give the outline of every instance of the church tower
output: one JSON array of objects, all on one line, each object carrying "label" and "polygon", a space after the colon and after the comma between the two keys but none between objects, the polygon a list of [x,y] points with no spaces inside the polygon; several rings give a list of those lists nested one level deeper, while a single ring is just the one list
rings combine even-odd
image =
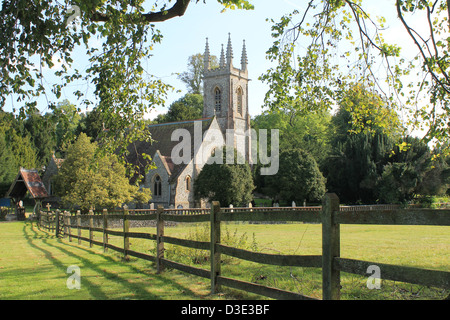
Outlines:
[{"label": "church tower", "polygon": [[250,162],[251,156],[251,137],[249,137],[250,130],[250,116],[248,110],[248,73],[247,66],[248,62],[246,49],[244,40],[242,49],[240,69],[233,66],[233,52],[230,33],[225,53],[223,45],[220,56],[219,67],[212,69],[210,63],[210,55],[208,39],[206,39],[206,44],[204,56],[204,69],[203,76],[204,100],[203,117],[216,117],[225,138],[228,134],[233,136],[234,146],[245,158],[246,161]]}]

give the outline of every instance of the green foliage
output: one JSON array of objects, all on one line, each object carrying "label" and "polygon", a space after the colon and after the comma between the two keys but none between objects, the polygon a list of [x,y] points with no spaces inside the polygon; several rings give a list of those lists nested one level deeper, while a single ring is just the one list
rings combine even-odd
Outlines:
[{"label": "green foliage", "polygon": [[65,205],[72,207],[78,206],[85,212],[91,209],[114,208],[135,200],[147,203],[150,198],[150,191],[146,189],[139,190],[138,186],[130,185],[127,177],[125,173],[125,167],[120,163],[115,155],[106,155],[101,158],[95,158],[97,144],[93,142],[82,132],[77,140],[67,148],[66,157],[55,179],[55,186],[57,193]]},{"label": "green foliage", "polygon": [[218,2],[222,4],[225,8],[224,10],[227,9],[227,8],[232,10],[239,9],[251,10],[255,8],[254,7],[251,3],[250,1],[244,0],[217,0]]},{"label": "green foliage", "polygon": [[[386,203],[403,203],[412,200],[421,188],[423,182],[427,174],[432,169],[431,155],[428,146],[417,138],[412,138],[408,137],[405,141],[409,146],[406,151],[395,150],[393,155],[389,160],[391,161],[384,168],[379,182],[377,187],[380,201]],[[428,175],[428,180],[432,178]]]},{"label": "green foliage", "polygon": [[[165,258],[171,260],[179,261],[190,264],[209,264],[210,252],[208,251],[168,244],[169,245],[165,245]],[[258,251],[258,246],[254,233],[251,242],[249,238],[246,232],[239,234],[237,229],[230,233],[229,227],[225,225],[221,232],[221,243],[228,246],[256,252]],[[193,228],[189,228],[189,231],[187,235],[182,238],[189,240],[205,242],[210,242],[210,224],[196,224]],[[220,262],[224,264],[229,264],[238,259],[228,256],[224,256]],[[154,250],[156,253],[156,248]]]},{"label": "green foliage", "polygon": [[20,121],[11,114],[9,113],[0,112],[0,196],[3,196],[8,190],[11,184],[18,173],[20,167],[31,169],[38,168],[37,158],[34,144],[31,141],[30,136],[26,131],[24,136],[20,131]]},{"label": "green foliage", "polygon": [[99,135],[103,128],[102,115],[98,108],[95,108],[91,111],[87,112],[86,116],[82,117],[81,118],[75,131],[76,135],[78,135],[82,132],[88,136],[95,141]]},{"label": "green foliage", "polygon": [[[101,143],[99,148],[103,153],[114,152],[120,147],[118,154],[124,154],[126,148],[132,141],[149,140],[143,116],[158,105],[163,105],[167,94],[172,88],[144,69],[145,63],[151,56],[154,45],[160,43],[163,36],[153,23],[184,15],[191,1],[179,0],[175,1],[115,0],[79,0],[74,2],[80,8],[80,15],[73,21],[68,20],[74,13],[70,8],[73,1],[37,1],[20,0],[16,1],[3,1],[0,13],[0,62],[2,78],[0,85],[0,111],[4,107],[7,97],[14,96],[19,104],[21,113],[28,114],[36,107],[36,99],[44,94],[50,107],[54,106],[64,90],[69,90],[71,83],[78,81],[94,86],[94,99],[87,98],[85,91],[75,88],[74,93],[86,108],[95,105],[102,117],[102,122],[107,130],[100,131],[98,138]],[[90,65],[82,71],[73,68],[74,54],[84,47]],[[248,0],[217,0],[227,9],[252,9],[253,7]],[[60,81],[50,83],[44,79],[43,69],[57,77]],[[38,151],[39,163],[46,162],[45,156]],[[92,46],[92,39],[99,39],[101,46]],[[61,67],[55,68],[56,63]]]},{"label": "green foliage", "polygon": [[[382,105],[372,109],[368,103],[369,108],[364,120],[367,124],[360,130],[354,130],[354,122],[355,112],[353,108],[348,108],[349,101],[363,103],[371,99],[363,98],[358,94],[356,99],[350,96],[346,99],[332,120],[335,129],[335,135],[331,142],[333,149],[324,166],[324,173],[327,178],[327,185],[329,192],[336,192],[343,203],[404,203],[411,200],[419,193],[425,194],[446,192],[447,188],[444,180],[440,177],[446,168],[444,163],[435,162],[435,170],[432,165],[432,155],[426,143],[417,138],[407,137],[402,139],[395,125],[397,121],[388,113],[382,110]],[[381,126],[376,122],[370,122],[372,117],[376,117],[377,113],[381,115],[387,114],[393,125]],[[349,95],[353,95],[355,91],[349,91]]]},{"label": "green foliage", "polygon": [[[203,94],[203,86],[202,81],[204,66],[204,58],[203,54],[199,53],[194,55],[193,55],[188,58],[188,70],[179,74],[178,78],[187,85],[188,93],[195,94]],[[210,57],[210,66],[212,69],[219,66],[218,59],[216,56],[212,55]]]},{"label": "green foliage", "polygon": [[76,130],[81,117],[76,106],[66,99],[57,104],[53,110],[53,116],[55,120],[56,126],[56,141],[57,149],[61,149],[64,145],[71,142],[75,139],[76,135]]},{"label": "green foliage", "polygon": [[37,157],[36,152],[29,136],[24,137],[16,133],[13,128],[10,132],[11,136],[10,137],[10,144],[12,152],[16,160],[16,162],[19,167],[23,167],[29,169],[34,169],[38,168],[37,163]]},{"label": "green foliage", "polygon": [[199,94],[186,94],[186,95],[173,103],[171,105],[167,113],[158,116],[155,120],[158,123],[173,122],[185,120],[191,120],[198,119],[202,118],[203,106],[203,96]]},{"label": "green foliage", "polygon": [[11,184],[18,173],[18,168],[15,159],[14,155],[12,152],[11,148],[7,145],[4,133],[3,134],[0,128],[0,196],[3,197],[8,191]]},{"label": "green foliage", "polygon": [[[255,188],[253,181],[252,173],[248,163],[238,165],[239,161],[235,161],[234,164],[227,164],[226,157],[226,146],[223,149],[223,164],[217,163],[205,164],[200,173],[194,181],[194,198],[197,200],[205,199],[209,201],[219,201],[222,206],[228,206],[231,204],[234,206],[247,206],[253,199],[252,193]],[[235,150],[235,160],[237,160],[238,155]]]},{"label": "green foliage", "polygon": [[304,150],[311,154],[319,165],[323,162],[329,153],[330,143],[330,126],[331,116],[329,112],[307,114],[303,116],[297,115],[295,113],[273,112],[264,112],[252,119],[251,127],[255,129],[257,133],[259,129],[279,129],[279,146],[280,150],[285,150],[290,149],[294,146]]},{"label": "green foliage", "polygon": [[337,97],[339,98],[339,105],[348,115],[347,123],[343,123],[345,130],[351,133],[357,133],[364,132],[373,134],[382,131],[393,136],[398,136],[401,132],[401,124],[398,115],[391,107],[388,102],[377,93],[359,83],[350,83],[347,88],[342,87]]},{"label": "green foliage", "polygon": [[281,200],[290,202],[294,201],[299,204],[306,200],[310,202],[320,202],[326,191],[326,180],[321,173],[317,164],[313,157],[308,153],[300,149],[292,149],[280,152],[279,171],[274,175],[269,175],[265,176],[265,192],[274,199]]},{"label": "green foliage", "polygon": [[52,113],[46,113],[45,115],[41,115],[36,109],[30,110],[30,112],[24,122],[24,128],[26,133],[30,136],[35,147],[37,152],[37,165],[42,166],[47,165],[49,161],[53,151],[55,151],[56,146],[56,125]]},{"label": "green foliage", "polygon": [[327,178],[327,187],[329,191],[337,193],[343,203],[375,203],[377,199],[375,187],[384,165],[388,163],[388,158],[393,146],[393,141],[387,135],[380,133],[371,134],[367,133],[361,133],[357,134],[348,134],[345,139],[336,143],[333,147],[332,153],[324,165],[324,173]]},{"label": "green foliage", "polygon": [[[446,0],[432,2],[408,0],[395,2],[396,14],[391,16],[399,18],[403,26],[403,31],[397,35],[410,38],[414,46],[401,49],[397,44],[386,42],[382,34],[388,30],[389,21],[382,17],[374,18],[371,12],[365,10],[368,2],[356,1],[312,0],[307,3],[302,11],[297,10],[285,15],[277,22],[272,20],[272,28],[273,46],[266,52],[269,60],[276,62],[276,66],[268,70],[261,79],[269,84],[270,89],[266,96],[266,105],[271,111],[286,110],[301,112],[318,111],[331,108],[334,101],[339,100],[340,91],[353,83],[360,83],[379,91],[389,108],[401,111],[410,132],[416,129],[425,130],[427,142],[433,140],[448,153],[450,84],[450,62],[448,28],[450,9]],[[357,103],[354,115],[354,127],[360,130],[368,125],[365,104]],[[390,125],[389,118],[377,113],[370,121],[382,127]],[[406,59],[404,54],[405,50],[412,54]],[[418,29],[419,25],[427,27]]]}]

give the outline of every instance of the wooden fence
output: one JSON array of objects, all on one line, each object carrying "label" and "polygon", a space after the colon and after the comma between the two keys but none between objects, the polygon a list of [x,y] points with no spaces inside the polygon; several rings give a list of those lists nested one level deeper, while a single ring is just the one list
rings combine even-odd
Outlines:
[{"label": "wooden fence", "polygon": [[[253,262],[272,265],[322,268],[322,299],[340,300],[340,271],[365,276],[369,266],[374,265],[380,268],[383,279],[435,287],[450,289],[450,272],[391,265],[359,260],[340,258],[340,224],[414,225],[429,225],[450,226],[450,210],[436,209],[404,209],[394,206],[361,206],[357,209],[349,207],[340,206],[338,197],[334,194],[326,194],[321,207],[249,208],[221,208],[219,203],[213,202],[211,209],[193,209],[185,210],[165,209],[161,206],[153,210],[128,210],[109,212],[105,209],[101,214],[88,213],[89,226],[82,226],[80,211],[75,215],[68,212],[41,212],[41,226],[62,235],[71,241],[75,238],[78,242],[85,241],[91,246],[96,245],[122,253],[125,259],[132,256],[154,262],[158,273],[169,267],[211,280],[211,293],[220,292],[221,285],[258,294],[277,299],[314,299],[297,293],[225,277],[221,273],[221,254]],[[221,223],[228,221],[254,221],[322,223],[322,255],[287,255],[260,253],[227,246],[221,243]],[[210,251],[210,270],[190,266],[166,259],[164,255],[164,243]],[[189,223],[210,222],[210,242],[197,241],[164,236],[164,226],[167,221]],[[131,250],[129,244],[129,238],[141,238],[156,241],[156,256]],[[130,222],[134,220],[154,220],[156,224],[156,234],[130,232]],[[108,221],[114,219],[123,219],[123,231],[108,229]],[[123,237],[123,246],[112,245],[107,241],[110,235]],[[94,240],[93,232],[102,232],[102,241]],[[81,230],[88,230],[89,237],[81,237]],[[94,220],[101,223],[101,227],[94,227]]]}]

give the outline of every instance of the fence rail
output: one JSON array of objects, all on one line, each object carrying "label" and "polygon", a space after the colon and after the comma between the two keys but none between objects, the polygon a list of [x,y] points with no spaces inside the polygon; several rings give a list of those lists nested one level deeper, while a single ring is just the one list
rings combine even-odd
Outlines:
[{"label": "fence rail", "polygon": [[[375,265],[382,269],[383,279],[405,282],[422,285],[450,289],[450,272],[424,269],[342,258],[340,256],[340,224],[422,225],[431,225],[450,226],[450,209],[402,209],[397,206],[360,206],[354,207],[340,206],[338,197],[334,194],[326,194],[321,207],[221,208],[219,203],[213,202],[212,209],[165,209],[161,206],[155,209],[107,211],[97,212],[90,211],[88,215],[89,225],[81,225],[81,215],[79,211],[75,214],[68,212],[40,212],[40,226],[58,235],[62,235],[70,240],[77,239],[79,244],[85,240],[91,247],[95,245],[102,246],[105,252],[109,249],[119,252],[126,258],[132,256],[154,262],[158,273],[169,267],[201,277],[210,279],[212,293],[220,292],[221,285],[278,299],[315,299],[301,294],[225,277],[221,273],[221,254],[262,264],[285,266],[322,268],[322,299],[340,299],[340,271],[360,275],[367,275],[368,266]],[[322,224],[322,255],[290,255],[261,253],[228,246],[221,243],[221,223],[228,221],[291,221]],[[210,269],[197,268],[166,259],[164,255],[164,243],[191,248],[210,251]],[[189,240],[164,235],[164,225],[166,221],[191,223],[210,222],[211,237],[209,242]],[[132,238],[148,239],[156,242],[156,254],[152,255],[135,251],[130,249],[129,242]],[[130,232],[130,221],[154,220],[156,224],[156,233]],[[123,231],[110,230],[109,223],[113,219],[122,219]],[[118,236],[123,238],[123,246],[109,244],[109,236]],[[93,232],[102,233],[102,241],[94,240]],[[81,236],[81,230],[88,230],[89,237]],[[102,227],[94,227],[95,220]]]}]

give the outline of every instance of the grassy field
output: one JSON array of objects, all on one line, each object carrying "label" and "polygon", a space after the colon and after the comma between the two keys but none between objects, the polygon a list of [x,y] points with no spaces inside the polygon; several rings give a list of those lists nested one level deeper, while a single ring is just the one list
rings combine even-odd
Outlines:
[{"label": "grassy field", "polygon": [[[110,252],[105,255],[100,247],[89,248],[86,243],[79,246],[75,240],[70,244],[67,239],[57,239],[28,222],[0,223],[0,234],[2,241],[0,252],[0,299],[250,299],[265,299],[259,296],[224,288],[222,295],[209,295],[209,281],[174,270],[168,270],[161,274],[155,274],[154,264],[133,257],[129,262],[122,261],[118,253]],[[341,256],[346,258],[448,271],[450,267],[450,227],[418,226],[374,226],[342,225],[341,230]],[[260,252],[317,255],[321,255],[321,224],[233,224],[229,223],[222,226],[222,241],[226,244]],[[321,299],[321,270],[317,268],[303,268],[266,266],[223,256],[222,275],[293,291]],[[379,290],[367,288],[367,277],[342,273],[342,299],[379,299],[388,300],[443,299],[450,293],[445,290],[383,280]],[[166,244],[166,258],[209,270],[209,252],[185,248]],[[207,224],[183,225],[175,227],[165,227],[165,235],[208,241],[210,232]],[[80,266],[82,282],[81,290],[69,290],[65,283],[69,276],[66,272],[69,265]],[[155,248],[154,240],[130,239],[131,250],[154,254]],[[124,241],[119,237],[111,237],[109,242],[122,247]],[[155,228],[138,228],[129,231],[155,233]],[[95,234],[96,239],[101,240],[101,234]]]},{"label": "grassy field", "polygon": [[[103,254],[103,250],[98,248],[91,248],[59,239],[45,232],[38,230],[35,224],[28,222],[2,222],[0,226],[0,300],[10,299],[27,300],[63,300],[75,299],[79,300],[126,299],[140,299],[161,300],[181,299],[185,300],[198,299],[217,299],[221,296],[211,296],[205,283],[197,281],[199,279],[175,272],[167,272],[161,275],[156,274],[153,264],[140,260],[125,262],[116,254]],[[67,268],[73,265],[79,266],[81,273],[81,290],[67,288],[67,280],[72,274],[67,273]]]}]

